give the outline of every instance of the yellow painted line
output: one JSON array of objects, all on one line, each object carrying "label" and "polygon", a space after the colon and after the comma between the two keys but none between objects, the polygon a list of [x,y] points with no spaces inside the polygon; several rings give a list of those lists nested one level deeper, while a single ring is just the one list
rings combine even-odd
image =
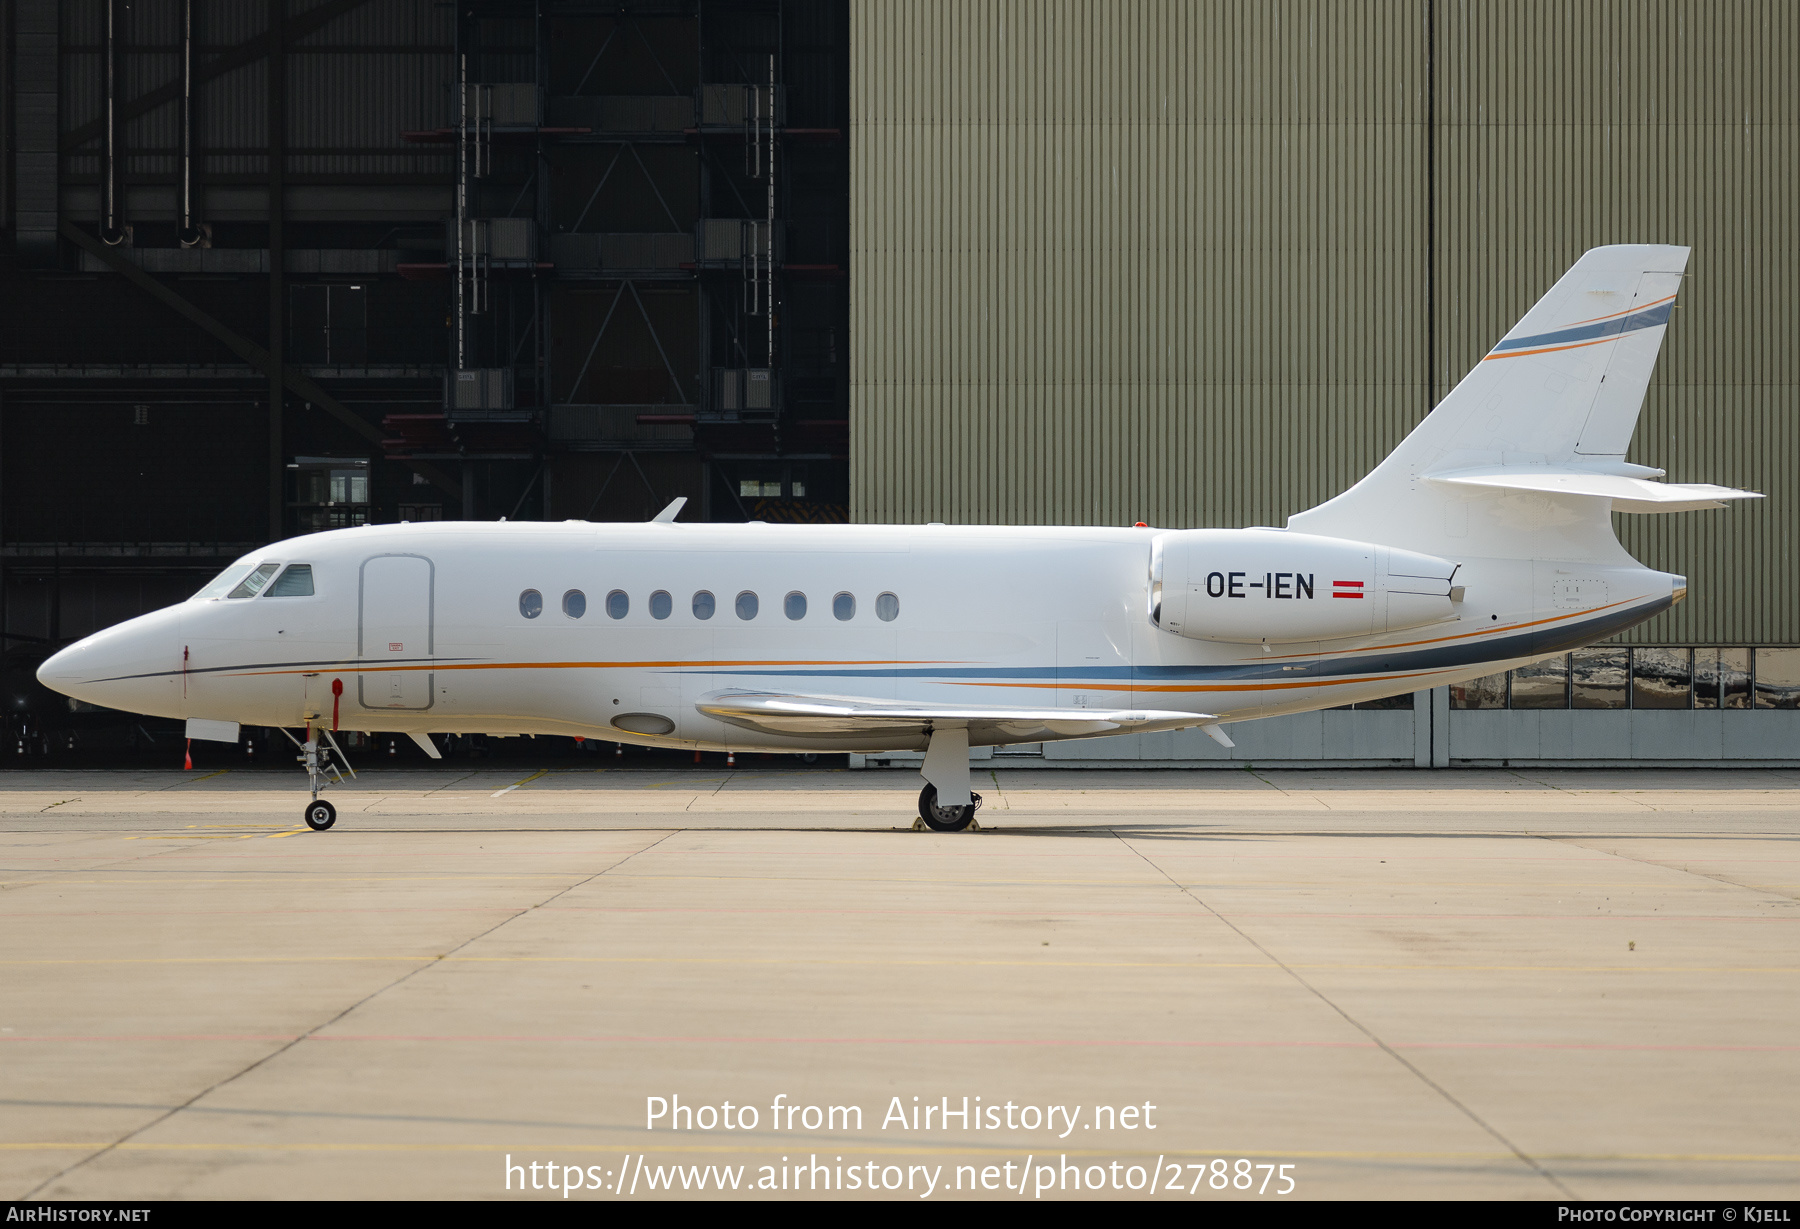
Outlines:
[{"label": "yellow painted line", "polygon": [[546,775],[549,770],[542,769],[526,778],[489,795],[496,798],[520,788]]},{"label": "yellow painted line", "polygon": [[[739,1145],[721,1141],[711,1145],[647,1144],[640,1140],[607,1144],[553,1142],[531,1143],[363,1143],[341,1142],[303,1143],[163,1143],[103,1140],[88,1142],[0,1142],[0,1151],[117,1149],[156,1152],[224,1151],[229,1152],[482,1152],[519,1154],[526,1149],[541,1153],[698,1153],[727,1157],[738,1154],[775,1155],[791,1153],[797,1144]],[[1516,1163],[1518,1155],[1508,1152],[1321,1150],[1172,1149],[1156,1145],[1168,1157],[1282,1158],[1286,1159],[1491,1161]],[[1561,1161],[1654,1161],[1780,1163],[1800,1163],[1800,1154],[1724,1153],[1532,1153],[1533,1159]],[[1012,1155],[1033,1150],[1031,1141],[1008,1145],[976,1144],[947,1141],[937,1144],[830,1145],[832,1154],[881,1155]],[[1058,1154],[1145,1160],[1144,1144],[1129,1148],[1095,1149],[1056,1148]],[[795,1132],[796,1139],[806,1138],[803,1132]]]},{"label": "yellow painted line", "polygon": [[274,824],[189,824],[184,827],[188,829],[213,830],[272,830],[285,828],[290,825]]},{"label": "yellow painted line", "polygon": [[251,839],[257,834],[251,833],[210,833],[195,832],[178,836],[128,836],[122,839],[131,840],[162,841],[227,840],[244,840]]}]

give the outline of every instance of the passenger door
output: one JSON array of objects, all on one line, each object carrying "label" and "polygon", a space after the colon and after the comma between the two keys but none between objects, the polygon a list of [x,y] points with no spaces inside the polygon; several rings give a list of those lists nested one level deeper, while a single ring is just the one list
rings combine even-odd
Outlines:
[{"label": "passenger door", "polygon": [[358,655],[363,667],[359,675],[359,700],[366,709],[424,710],[433,706],[435,678],[430,668],[434,651],[434,566],[428,558],[415,555],[385,555],[367,559],[362,566],[359,587]]}]

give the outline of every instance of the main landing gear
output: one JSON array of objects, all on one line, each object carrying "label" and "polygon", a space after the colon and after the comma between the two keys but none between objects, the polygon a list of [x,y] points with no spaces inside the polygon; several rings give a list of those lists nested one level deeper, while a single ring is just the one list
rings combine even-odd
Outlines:
[{"label": "main landing gear", "polygon": [[[311,798],[304,811],[305,823],[314,831],[329,830],[336,822],[337,814],[334,805],[318,796],[330,784],[344,782],[338,764],[349,770],[354,779],[355,773],[330,732],[321,728],[315,733],[309,725],[304,743],[284,729],[282,733],[302,752],[295,759],[304,766],[307,773]],[[320,747],[321,736],[329,746]]]},{"label": "main landing gear", "polygon": [[975,815],[981,804],[982,799],[980,793],[970,793],[971,804],[963,806],[938,806],[938,787],[928,783],[921,792],[919,799],[919,820],[930,830],[940,832],[956,832],[970,828],[974,823]]},{"label": "main landing gear", "polygon": [[967,728],[940,727],[931,732],[921,774],[928,780],[919,797],[919,823],[914,826],[940,832],[956,832],[979,827],[974,821],[982,797],[970,790],[969,745]]}]

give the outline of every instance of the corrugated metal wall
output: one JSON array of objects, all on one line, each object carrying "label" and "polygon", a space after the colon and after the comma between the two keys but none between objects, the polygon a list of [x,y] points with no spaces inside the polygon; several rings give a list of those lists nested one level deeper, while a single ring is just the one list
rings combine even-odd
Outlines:
[{"label": "corrugated metal wall", "polygon": [[1373,465],[1584,248],[1606,242],[1680,242],[1696,247],[1690,278],[1639,431],[1635,459],[1669,468],[1671,479],[1717,481],[1769,491],[1761,505],[1708,514],[1621,518],[1626,543],[1646,562],[1690,575],[1693,599],[1635,634],[1647,643],[1800,643],[1791,544],[1800,540],[1800,397],[1793,288],[1800,279],[1793,206],[1800,98],[1785,77],[1800,55],[1800,9],[1771,1],[1384,0],[1211,3],[1003,0],[852,4],[853,516],[864,521],[1268,525],[1337,493]]}]

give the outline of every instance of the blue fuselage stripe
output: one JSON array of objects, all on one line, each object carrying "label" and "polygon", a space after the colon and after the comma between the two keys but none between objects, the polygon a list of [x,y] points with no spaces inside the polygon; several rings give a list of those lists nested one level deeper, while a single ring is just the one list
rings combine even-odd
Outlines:
[{"label": "blue fuselage stripe", "polygon": [[1543,347],[1615,336],[1668,323],[1674,303],[1668,302],[1615,320],[1603,321],[1538,335],[1504,340],[1494,347],[1494,352]]}]

